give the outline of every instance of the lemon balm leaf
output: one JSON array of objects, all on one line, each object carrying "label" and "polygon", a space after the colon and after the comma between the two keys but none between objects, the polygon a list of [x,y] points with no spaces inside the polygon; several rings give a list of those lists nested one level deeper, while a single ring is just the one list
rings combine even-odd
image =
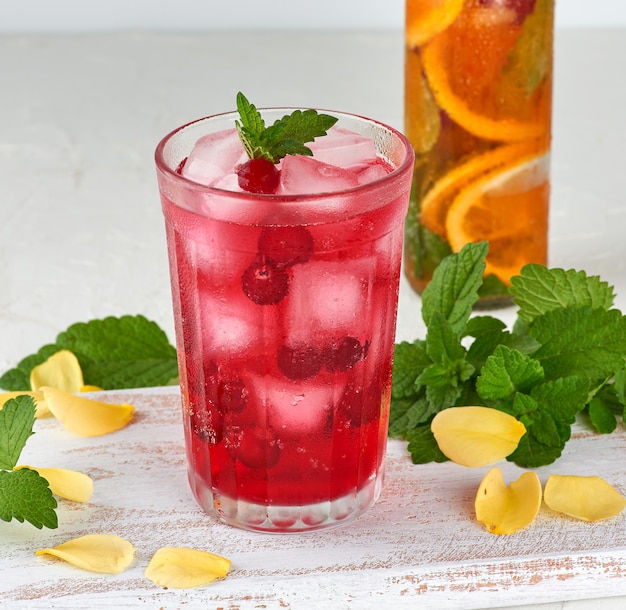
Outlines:
[{"label": "lemon balm leaf", "polygon": [[527,356],[516,350],[511,349],[503,345],[499,345],[487,359],[476,382],[477,391],[481,397],[487,400],[510,400],[518,392],[528,392],[535,385],[543,380],[544,372],[540,362]]},{"label": "lemon balm leaf", "polygon": [[593,309],[589,307],[568,308],[549,311],[535,320],[529,328],[529,334],[542,345],[530,355],[541,362],[547,379],[555,379],[566,376],[580,376],[595,381],[606,379],[623,366],[626,342],[626,318],[617,310]]},{"label": "lemon balm leaf", "polygon": [[34,470],[23,469],[15,471],[0,470],[0,519],[7,521],[15,519],[22,523],[26,520],[38,529],[45,527],[54,529],[59,526],[55,510],[57,505],[47,481]]},{"label": "lemon balm leaf", "polygon": [[481,482],[476,495],[474,504],[477,520],[485,525],[492,534],[505,535],[512,534],[529,525],[533,522],[540,508],[542,499],[542,488],[537,474],[533,472],[525,472],[515,481],[508,485],[504,482],[502,474],[499,468],[495,467],[488,472]]},{"label": "lemon balm leaf", "polygon": [[407,449],[411,455],[412,462],[416,464],[423,464],[431,462],[445,462],[449,459],[441,450],[438,445],[432,432],[430,424],[422,424],[409,431],[406,435],[406,439],[408,442]]},{"label": "lemon balm leaf", "polygon": [[412,343],[404,342],[395,345],[394,350],[394,370],[392,381],[392,395],[396,398],[400,399],[414,396],[417,392],[416,380],[422,372],[433,363],[426,350],[426,345],[424,341],[418,340]]},{"label": "lemon balm leaf", "polygon": [[574,422],[578,413],[585,407],[589,393],[589,381],[578,377],[568,377],[542,383],[532,388],[530,395],[518,394],[514,403],[514,414],[525,422],[528,432],[521,440],[517,448],[507,459],[524,468],[533,468],[549,464],[559,457],[571,435],[571,426]]},{"label": "lemon balm leaf", "polygon": [[230,560],[215,554],[205,551],[183,547],[161,547],[152,557],[145,571],[146,578],[158,585],[169,588],[191,588],[205,585],[217,579],[225,578],[229,572],[231,564]]},{"label": "lemon balm leaf", "polygon": [[130,542],[116,535],[104,534],[92,534],[73,539],[51,548],[46,548],[36,551],[36,555],[52,556],[67,562],[79,568],[92,572],[112,574],[119,574],[130,566],[134,557],[135,549]]},{"label": "lemon balm leaf", "polygon": [[33,433],[33,427],[35,419],[36,406],[33,397],[25,395],[21,395],[8,401],[0,411],[0,469],[10,470],[14,468],[28,439]]},{"label": "lemon balm leaf", "polygon": [[614,412],[609,405],[604,402],[598,397],[594,397],[590,402],[588,406],[588,414],[591,422],[596,431],[602,434],[612,433],[617,428],[617,422]]},{"label": "lemon balm leaf", "polygon": [[174,381],[178,374],[176,350],[169,342],[165,333],[157,324],[140,315],[112,317],[72,325],[57,337],[56,343],[43,346],[38,352],[21,360],[15,368],[4,373],[0,378],[0,388],[12,391],[23,391],[31,389],[30,376],[33,369],[61,350],[68,350],[76,355],[83,373],[86,384],[107,390],[167,385]]},{"label": "lemon balm leaf", "polygon": [[626,499],[606,481],[600,477],[592,476],[550,475],[544,490],[544,499],[548,507],[553,510],[584,521],[597,521],[617,516],[626,506]]},{"label": "lemon balm leaf", "polygon": [[598,276],[587,276],[586,271],[566,270],[558,268],[548,269],[544,266],[536,264],[529,264],[524,267],[519,275],[512,278],[510,292],[513,296],[514,302],[519,307],[518,316],[529,323],[548,312],[557,309],[572,307],[588,307],[607,310],[611,308],[615,297],[613,288],[607,282],[603,282]]},{"label": "lemon balm leaf", "polygon": [[296,110],[289,115],[284,116],[276,121],[271,126],[266,127],[263,118],[254,105],[249,102],[242,92],[238,92],[236,100],[236,105],[241,119],[235,123],[242,144],[247,154],[250,159],[260,158],[275,163],[288,154],[296,154],[311,156],[312,152],[305,144],[312,141],[316,138],[326,135],[328,129],[334,125],[338,119],[329,115],[321,114],[314,110]]},{"label": "lemon balm leaf", "polygon": [[155,323],[148,320],[142,315],[133,316],[111,317],[72,325],[57,337],[57,345],[76,354],[83,371],[85,383],[107,389],[121,389],[135,387],[147,387],[165,385],[177,376],[176,350],[169,342],[163,330]]},{"label": "lemon balm leaf", "polygon": [[466,244],[458,253],[446,257],[435,270],[431,281],[422,294],[422,317],[428,327],[435,312],[440,312],[449,323],[454,332],[461,335],[469,318],[473,308],[478,299],[478,291],[482,283],[482,279],[485,268],[485,260],[488,250],[487,242]]}]

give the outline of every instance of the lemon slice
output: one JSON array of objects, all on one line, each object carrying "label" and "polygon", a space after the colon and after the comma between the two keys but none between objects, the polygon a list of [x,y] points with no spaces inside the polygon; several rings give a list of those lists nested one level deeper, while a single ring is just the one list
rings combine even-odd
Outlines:
[{"label": "lemon slice", "polygon": [[523,265],[530,263],[545,264],[547,255],[547,234],[549,179],[549,153],[525,157],[498,169],[471,183],[459,192],[449,209],[446,220],[446,231],[452,251],[458,252],[466,244],[488,239],[490,247],[486,262],[485,275],[494,274],[505,284],[510,285],[510,277],[518,275]]}]

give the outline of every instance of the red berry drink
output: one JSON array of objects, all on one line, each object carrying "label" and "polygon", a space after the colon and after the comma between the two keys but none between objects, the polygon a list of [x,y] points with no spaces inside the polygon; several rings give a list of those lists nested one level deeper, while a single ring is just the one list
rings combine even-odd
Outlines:
[{"label": "red berry drink", "polygon": [[[380,494],[386,439],[404,216],[407,210],[413,159],[412,147],[400,133],[381,124],[350,115],[333,113],[339,120],[325,135],[308,144],[313,156],[287,155],[277,163],[250,163],[235,129],[236,114],[218,115],[186,125],[166,137],[157,148],[156,161],[167,234],[190,484],[201,507],[229,524],[253,530],[281,532],[311,530],[343,523],[365,511]],[[285,109],[262,111],[265,120],[280,119]]]}]

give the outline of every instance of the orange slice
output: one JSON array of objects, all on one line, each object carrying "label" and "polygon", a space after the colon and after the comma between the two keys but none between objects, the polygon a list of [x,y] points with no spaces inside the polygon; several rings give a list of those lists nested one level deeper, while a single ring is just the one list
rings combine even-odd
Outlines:
[{"label": "orange slice", "polygon": [[463,6],[463,0],[406,0],[406,40],[407,46],[414,47],[421,46],[447,28],[458,16]]},{"label": "orange slice", "polygon": [[471,183],[461,190],[451,205],[446,218],[446,229],[449,243],[453,251],[459,251],[465,244],[487,239],[489,243],[489,253],[486,259],[485,275],[494,274],[508,286],[513,275],[518,275],[523,265],[531,263],[545,264],[547,251],[547,229],[549,182],[549,154],[534,155],[524,157],[498,169]]},{"label": "orange slice", "polygon": [[481,5],[477,0],[468,0],[463,10],[450,26],[428,43],[422,51],[424,69],[437,103],[453,120],[475,136],[493,141],[516,141],[539,138],[549,131],[551,90],[549,72],[529,90],[513,66],[506,66],[513,56],[516,65],[542,63],[545,55],[551,53],[551,39],[537,51],[534,45],[524,44],[516,45],[524,29],[545,30],[550,15],[543,11],[519,24],[514,18],[514,13],[502,4]]},{"label": "orange slice", "polygon": [[473,158],[455,167],[440,178],[425,195],[420,205],[420,223],[430,230],[447,240],[446,221],[448,211],[458,192],[471,181],[482,175],[512,162],[516,159],[525,157],[534,152],[541,150],[542,144],[536,141],[508,144],[489,151]]}]

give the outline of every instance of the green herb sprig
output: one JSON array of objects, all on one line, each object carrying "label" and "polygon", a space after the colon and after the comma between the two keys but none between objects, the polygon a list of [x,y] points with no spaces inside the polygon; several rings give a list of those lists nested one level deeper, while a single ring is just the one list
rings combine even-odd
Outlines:
[{"label": "green herb sprig", "polygon": [[0,519],[7,522],[16,519],[22,523],[26,520],[39,529],[43,527],[54,528],[59,527],[56,512],[57,503],[45,479],[34,470],[26,468],[14,470],[23,449],[28,439],[33,433],[36,406],[34,400],[30,396],[22,395],[7,401],[0,411]]},{"label": "green herb sprig", "polygon": [[112,317],[73,324],[57,336],[55,343],[45,345],[36,353],[24,358],[12,369],[0,376],[0,388],[11,391],[21,391],[30,390],[30,371],[59,350],[66,349],[75,354],[82,368],[85,383],[107,389],[119,389],[167,385],[175,381],[178,373],[176,349],[170,343],[164,331],[154,322],[140,315]]},{"label": "green herb sprig", "polygon": [[600,433],[613,432],[619,419],[626,422],[626,317],[613,307],[614,291],[607,283],[582,271],[551,269],[535,264],[528,265],[515,277],[509,290],[518,309],[517,318],[510,331],[502,321],[487,315],[471,316],[482,282],[488,243],[468,245],[442,262],[422,296],[422,315],[427,327],[426,339],[396,344],[395,351],[389,436],[406,439],[414,463],[441,462],[447,459],[439,449],[430,428],[430,423],[436,413],[451,406],[483,405],[509,413],[525,424],[527,430],[518,447],[507,459],[529,469],[551,463],[559,457],[571,434],[571,427],[579,413],[585,413],[593,427]]},{"label": "green herb sprig", "polygon": [[312,156],[312,151],[305,144],[312,141],[316,138],[326,135],[327,131],[337,122],[338,118],[325,114],[321,114],[314,110],[297,110],[275,121],[271,126],[267,127],[263,118],[255,106],[249,102],[242,92],[238,92],[236,100],[236,104],[241,120],[235,122],[237,130],[246,153],[250,159],[261,158],[276,163],[287,155],[299,155]]}]

